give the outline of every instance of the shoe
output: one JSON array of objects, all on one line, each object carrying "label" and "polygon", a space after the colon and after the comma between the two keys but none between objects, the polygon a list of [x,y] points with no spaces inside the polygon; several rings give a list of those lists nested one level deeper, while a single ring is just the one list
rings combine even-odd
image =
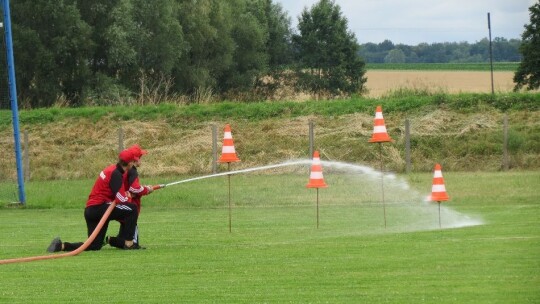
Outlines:
[{"label": "shoe", "polygon": [[146,248],[141,246],[137,243],[133,243],[133,245],[128,247],[129,246],[124,245],[123,249],[126,250],[135,250],[146,249]]},{"label": "shoe", "polygon": [[60,238],[58,237],[57,237],[53,239],[47,249],[47,251],[51,253],[56,252],[58,252],[62,250],[62,243]]}]

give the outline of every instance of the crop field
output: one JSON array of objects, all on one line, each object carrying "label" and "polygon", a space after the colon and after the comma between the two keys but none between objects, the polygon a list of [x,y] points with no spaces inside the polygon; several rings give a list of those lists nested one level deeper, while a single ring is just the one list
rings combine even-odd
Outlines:
[{"label": "crop field", "polygon": [[[381,69],[373,70],[369,69],[366,74],[368,92],[367,96],[375,98],[384,96],[400,90],[407,90],[434,93],[491,93],[491,75],[490,71],[465,71],[449,70],[445,71],[439,70],[385,70]],[[510,71],[494,71],[494,88],[495,92],[501,93],[512,92],[514,85],[513,80],[514,72]]]},{"label": "crop field", "polygon": [[[443,70],[460,71],[490,71],[491,69],[489,62],[483,62],[479,63],[369,63],[365,65],[368,70],[416,70],[439,71]],[[519,62],[494,62],[493,67],[494,71],[508,71],[515,72],[519,66]]]},{"label": "crop field", "polygon": [[[0,265],[0,303],[354,303],[538,303],[540,299],[540,198],[538,191],[540,172],[501,172],[479,173],[442,172],[451,201],[442,203],[440,229],[437,204],[423,200],[430,192],[432,175],[425,173],[406,175],[381,174],[370,167],[338,162],[323,162],[324,178],[329,187],[319,190],[320,226],[316,225],[316,189],[305,189],[309,174],[309,163],[304,161],[279,170],[230,175],[232,209],[228,209],[228,178],[223,176],[188,182],[159,190],[145,198],[139,223],[142,243],[147,250],[123,251],[107,247],[97,252],[84,252],[77,256],[51,260]],[[61,236],[64,241],[81,241],[86,237],[82,206],[94,180],[59,180],[28,183],[28,200],[34,203],[27,209],[0,208],[0,259],[43,255],[52,237]],[[146,180],[142,182],[158,184],[172,180],[163,177]],[[119,225],[111,223],[108,234],[114,234]],[[181,180],[191,176],[176,176],[171,179]],[[231,232],[227,229],[231,210]]]}]

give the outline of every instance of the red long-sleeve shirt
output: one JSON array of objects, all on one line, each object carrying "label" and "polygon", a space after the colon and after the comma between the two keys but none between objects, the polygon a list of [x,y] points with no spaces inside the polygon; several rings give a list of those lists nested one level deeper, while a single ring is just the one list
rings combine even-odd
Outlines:
[{"label": "red long-sleeve shirt", "polygon": [[140,185],[140,181],[139,181],[137,168],[134,165],[128,172],[126,189],[133,194],[132,202],[137,205],[138,211],[140,214],[141,204],[141,196],[147,195],[149,192],[147,188],[143,186]]},{"label": "red long-sleeve shirt", "polygon": [[115,201],[118,204],[126,203],[131,201],[130,196],[128,196],[127,190],[123,186],[127,178],[127,174],[119,164],[113,164],[101,171],[95,182],[86,204],[86,207],[102,204]]}]

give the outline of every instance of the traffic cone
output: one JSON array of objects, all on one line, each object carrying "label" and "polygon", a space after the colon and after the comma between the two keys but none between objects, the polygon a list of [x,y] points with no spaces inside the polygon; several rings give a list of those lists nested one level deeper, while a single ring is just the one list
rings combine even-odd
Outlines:
[{"label": "traffic cone", "polygon": [[229,124],[226,124],[224,130],[224,136],[222,150],[222,154],[217,162],[222,163],[239,162],[240,160],[237,156],[235,150],[231,129]]},{"label": "traffic cone", "polygon": [[371,143],[389,142],[392,141],[387,132],[382,112],[382,108],[381,106],[377,106],[374,120],[374,124],[372,138],[368,141]]},{"label": "traffic cone", "polygon": [[328,186],[327,185],[324,181],[322,170],[322,167],[320,159],[319,152],[315,150],[313,157],[312,163],[309,183],[305,186],[308,188],[325,188]]},{"label": "traffic cone", "polygon": [[441,202],[442,201],[448,201],[449,197],[446,191],[445,187],[440,164],[436,164],[434,170],[434,175],[433,179],[432,188],[431,201]]}]

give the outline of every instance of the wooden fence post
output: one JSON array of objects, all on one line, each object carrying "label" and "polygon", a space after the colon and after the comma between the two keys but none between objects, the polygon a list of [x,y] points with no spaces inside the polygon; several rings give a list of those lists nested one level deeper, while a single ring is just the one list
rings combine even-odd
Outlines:
[{"label": "wooden fence post", "polygon": [[406,119],[405,122],[405,154],[406,168],[406,172],[407,174],[410,173],[411,169],[411,164],[410,145],[410,123],[408,119]]},{"label": "wooden fence post", "polygon": [[313,157],[314,149],[314,123],[311,119],[309,122],[309,157],[307,158],[311,159]]},{"label": "wooden fence post", "polygon": [[509,167],[508,150],[508,117],[507,113],[504,114],[503,123],[503,166],[502,166],[504,171],[508,171]]},{"label": "wooden fence post", "polygon": [[214,174],[218,172],[217,159],[217,127],[214,123],[212,126],[212,173]]},{"label": "wooden fence post", "polygon": [[123,144],[124,138],[123,128],[121,126],[118,130],[118,150],[119,154],[123,149],[124,151],[124,142]]},{"label": "wooden fence post", "polygon": [[29,151],[29,139],[28,130],[24,130],[24,157],[23,155],[24,161],[23,169],[24,175],[24,179],[27,183],[30,179],[30,170]]}]

